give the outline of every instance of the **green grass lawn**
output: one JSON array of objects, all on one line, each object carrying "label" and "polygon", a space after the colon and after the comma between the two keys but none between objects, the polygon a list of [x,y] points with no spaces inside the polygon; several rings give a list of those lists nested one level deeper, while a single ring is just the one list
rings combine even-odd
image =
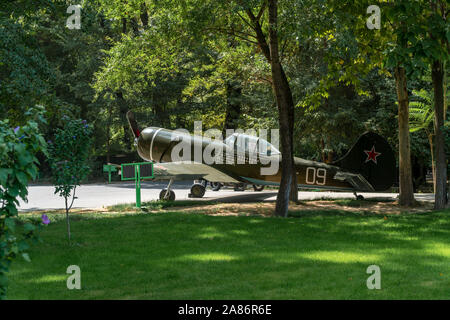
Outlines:
[{"label": "green grass lawn", "polygon": [[[66,226],[62,215],[51,215],[52,222],[42,233],[43,243],[34,246],[30,252],[31,264],[19,259],[12,264],[8,299],[450,299],[450,210],[432,213],[390,216],[386,219],[379,215],[347,213],[340,211],[295,213],[296,217],[288,219],[238,216],[233,217],[215,216],[188,213],[126,214],[95,214],[73,215],[72,232],[75,244],[69,246],[66,239]],[[68,265],[78,265],[81,269],[82,290],[67,290],[66,285]],[[366,268],[373,264],[381,267],[381,290],[368,290]]]},{"label": "green grass lawn", "polygon": [[119,212],[131,212],[140,211],[147,212],[150,210],[155,210],[164,209],[172,207],[186,207],[200,205],[211,205],[218,204],[218,201],[204,200],[175,200],[177,201],[167,200],[162,201],[158,200],[153,200],[155,201],[143,202],[140,209],[136,208],[136,203],[121,204],[107,207],[108,211]]}]

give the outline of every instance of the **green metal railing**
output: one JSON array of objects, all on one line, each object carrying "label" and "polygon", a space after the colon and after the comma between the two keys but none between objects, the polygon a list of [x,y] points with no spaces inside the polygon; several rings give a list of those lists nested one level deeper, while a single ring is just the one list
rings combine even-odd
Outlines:
[{"label": "green metal railing", "polygon": [[121,165],[121,181],[128,181],[135,180],[136,198],[136,207],[141,209],[141,180],[146,179],[150,179],[154,178],[153,166],[153,162],[144,162],[140,163],[130,163]]},{"label": "green metal railing", "polygon": [[107,165],[103,165],[103,172],[107,172],[108,174],[108,182],[111,183],[111,173],[113,172],[117,172],[117,170],[116,165],[110,164],[105,164]]}]

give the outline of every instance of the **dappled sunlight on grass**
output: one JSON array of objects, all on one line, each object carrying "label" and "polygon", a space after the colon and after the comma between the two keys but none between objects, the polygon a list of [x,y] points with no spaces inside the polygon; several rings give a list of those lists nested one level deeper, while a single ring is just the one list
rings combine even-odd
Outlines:
[{"label": "dappled sunlight on grass", "polygon": [[389,238],[394,240],[411,241],[420,241],[420,237],[416,236],[412,236],[405,235],[400,232],[392,232],[389,236]]},{"label": "dappled sunlight on grass", "polygon": [[225,236],[225,235],[221,233],[215,232],[204,232],[198,235],[199,240],[200,239],[207,239],[224,238]]},{"label": "dappled sunlight on grass", "polygon": [[259,224],[264,222],[261,220],[254,219],[250,219],[248,222],[248,223],[253,224]]},{"label": "dappled sunlight on grass", "polygon": [[231,230],[230,233],[237,235],[248,235],[249,233],[248,231],[242,230]]},{"label": "dappled sunlight on grass", "polygon": [[53,282],[60,283],[65,283],[67,278],[67,275],[46,275],[41,277],[29,280],[28,282],[33,283],[37,283],[37,284]]},{"label": "dappled sunlight on grass", "polygon": [[203,229],[201,233],[198,234],[198,238],[201,239],[207,239],[222,238],[226,237],[226,235],[218,231],[217,228],[213,227],[207,227]]},{"label": "dappled sunlight on grass", "polygon": [[436,255],[448,258],[448,262],[450,266],[450,238],[448,243],[437,242],[433,241],[426,244],[425,245],[425,252],[426,252],[431,255]]},{"label": "dappled sunlight on grass", "polygon": [[184,255],[176,259],[179,261],[186,261],[190,260],[199,261],[231,261],[236,260],[239,258],[238,257],[227,254],[219,253],[208,253],[204,254],[196,254]]},{"label": "dappled sunlight on grass", "polygon": [[315,261],[323,261],[337,263],[349,263],[362,262],[370,264],[370,263],[374,263],[378,261],[382,261],[382,255],[374,254],[368,254],[352,252],[344,252],[336,251],[322,250],[320,251],[308,252],[302,253],[298,253],[297,256],[305,259],[309,259]]},{"label": "dappled sunlight on grass", "polygon": [[[9,297],[13,299],[123,299],[132,297],[139,299],[395,299],[409,299],[450,298],[450,276],[448,229],[450,225],[448,215],[441,213],[391,216],[386,220],[380,215],[339,214],[333,215],[320,213],[287,219],[264,217],[212,216],[190,213],[165,212],[159,213],[130,214],[125,213],[108,215],[89,213],[73,220],[73,242],[80,245],[68,245],[66,239],[66,227],[63,219],[54,221],[42,233],[43,243],[31,248],[32,265],[21,260],[13,264]],[[66,267],[73,264],[81,267],[83,289],[77,293],[66,289]],[[365,282],[368,276],[365,269],[372,264],[379,265],[382,271],[382,290],[375,292],[367,289]]]}]

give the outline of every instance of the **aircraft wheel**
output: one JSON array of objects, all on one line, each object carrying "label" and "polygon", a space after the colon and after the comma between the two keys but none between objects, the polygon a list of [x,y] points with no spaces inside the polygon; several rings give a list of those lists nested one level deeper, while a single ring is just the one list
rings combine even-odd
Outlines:
[{"label": "aircraft wheel", "polygon": [[357,195],[356,199],[359,200],[364,200],[364,197],[361,195]]},{"label": "aircraft wheel", "polygon": [[248,186],[244,183],[238,183],[240,184],[235,184],[234,189],[234,191],[244,191],[246,190],[246,186]]},{"label": "aircraft wheel", "polygon": [[190,190],[190,195],[188,196],[195,198],[201,198],[204,196],[206,189],[204,185],[202,184],[193,184]]},{"label": "aircraft wheel", "polygon": [[253,187],[254,191],[258,192],[263,191],[265,186],[263,185],[253,185]]},{"label": "aircraft wheel", "polygon": [[213,192],[214,191],[218,191],[222,188],[222,184],[218,182],[210,182],[210,184]]},{"label": "aircraft wheel", "polygon": [[170,190],[170,192],[168,196],[168,198],[166,198],[167,189],[163,189],[163,191],[162,189],[159,195],[159,199],[162,200],[167,200],[174,201],[175,199],[175,195],[174,191]]}]

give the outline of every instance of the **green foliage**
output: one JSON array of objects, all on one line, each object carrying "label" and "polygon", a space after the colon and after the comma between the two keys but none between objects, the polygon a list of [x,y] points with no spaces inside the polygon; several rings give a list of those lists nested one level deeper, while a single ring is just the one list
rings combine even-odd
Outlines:
[{"label": "green foliage", "polygon": [[[85,120],[76,119],[74,120],[67,117],[63,118],[64,124],[63,128],[57,129],[53,139],[49,144],[49,157],[52,173],[52,180],[55,187],[55,194],[57,194],[65,199],[65,203],[67,222],[69,226],[69,218],[68,213],[74,203],[76,187],[79,186],[89,173],[89,158],[91,150],[92,136],[91,138],[92,130]],[[69,204],[68,200],[72,195],[72,202]],[[70,228],[67,232],[70,240]]]},{"label": "green foliage", "polygon": [[46,143],[39,130],[38,126],[45,124],[42,107],[35,107],[30,109],[24,116],[30,119],[27,124],[21,127],[11,128],[8,120],[0,121],[0,235],[0,299],[6,298],[6,293],[8,281],[6,275],[13,260],[20,255],[26,260],[30,260],[27,250],[29,247],[30,243],[38,241],[37,232],[42,224],[38,221],[26,222],[23,226],[23,233],[21,238],[17,234],[16,226],[18,223],[18,196],[26,202],[28,193],[27,189],[28,181],[37,178],[39,160],[35,157],[39,151],[46,153]]},{"label": "green foliage", "polygon": [[434,113],[433,104],[433,99],[432,95],[427,90],[422,89],[418,91],[414,89],[413,94],[417,100],[410,103],[410,107],[409,111],[410,117],[410,132],[414,132],[422,130],[426,131],[427,135],[431,134],[433,130]]},{"label": "green foliage", "polygon": [[47,95],[50,87],[47,81],[52,76],[46,58],[38,47],[36,39],[25,32],[20,24],[8,18],[5,18],[0,15],[0,77],[1,81],[0,90],[0,119],[9,118],[13,125],[20,123],[23,119],[23,115],[30,105],[43,104],[48,101]]},{"label": "green foliage", "polygon": [[[69,1],[22,0],[6,3],[0,14],[0,118],[9,118],[12,126],[19,123],[28,105],[45,104],[49,126],[42,128],[46,139],[52,139],[54,128],[63,126],[63,115],[89,120],[95,137],[92,153],[98,163],[132,151],[132,140],[125,116],[129,109],[135,111],[142,127],[150,125],[171,128],[192,128],[193,121],[202,119],[205,129],[223,126],[230,100],[240,105],[240,115],[235,123],[242,128],[278,128],[277,110],[272,90],[270,66],[256,42],[254,31],[246,13],[248,9],[261,14],[261,29],[266,39],[268,34],[267,9],[261,10],[264,0],[214,1],[210,0],[162,1],[136,0],[96,0],[82,2],[81,30],[69,30],[65,25]],[[419,78],[432,59],[448,60],[448,51],[449,25],[438,12],[429,6],[440,1],[400,1],[380,2],[382,30],[369,30],[366,26],[366,8],[374,2],[368,0],[283,0],[278,2],[280,54],[297,108],[295,122],[295,152],[297,156],[320,159],[323,153],[331,152],[337,155],[346,150],[364,130],[375,130],[387,137],[393,148],[397,144],[395,85],[391,78],[392,67],[399,63],[409,71],[408,89],[431,90],[429,85]],[[421,132],[411,134],[412,152],[418,154],[426,142]],[[230,99],[227,88],[230,84],[238,88],[240,93]],[[50,173],[46,162],[41,160],[41,174]],[[324,149],[321,144],[322,137],[325,142]]]},{"label": "green foliage", "polygon": [[91,135],[91,129],[85,120],[76,119],[75,121],[65,117],[64,127],[57,129],[53,140],[49,145],[49,153],[53,177],[53,182],[55,186],[55,194],[57,193],[62,197],[66,198],[70,196],[73,189],[80,185],[81,181],[86,178],[89,172],[89,168],[88,161],[90,153]]},{"label": "green foliage", "polygon": [[[400,0],[379,3],[381,14],[381,30],[371,30],[366,27],[366,19],[370,16],[365,14],[367,7],[375,3],[368,0],[353,1],[347,0],[333,0],[328,2],[332,13],[336,18],[335,23],[329,25],[330,32],[333,36],[331,43],[332,50],[327,51],[326,59],[329,64],[327,77],[323,80],[325,88],[334,82],[330,81],[337,78],[358,86],[362,74],[366,74],[375,67],[384,73],[391,74],[393,69],[398,66],[405,69],[409,80],[419,79],[428,69],[429,61],[433,59],[448,59],[448,45],[443,45],[449,31],[449,26],[441,16],[431,10],[430,4],[438,1],[418,1]],[[336,34],[347,34],[346,41],[338,42]]]}]

